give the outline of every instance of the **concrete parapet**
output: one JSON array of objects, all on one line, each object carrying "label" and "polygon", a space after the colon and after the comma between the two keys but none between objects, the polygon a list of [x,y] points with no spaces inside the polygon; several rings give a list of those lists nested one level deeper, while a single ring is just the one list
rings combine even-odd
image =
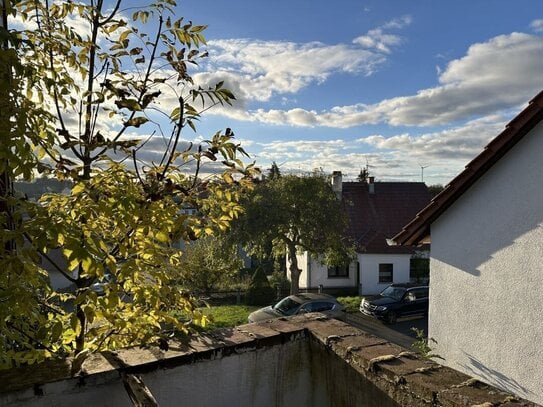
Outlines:
[{"label": "concrete parapet", "polygon": [[52,360],[41,364],[0,371],[0,406],[44,405],[72,405],[75,401],[80,405],[130,405],[122,384],[122,374],[134,374],[142,378],[161,405],[173,405],[181,399],[193,406],[225,405],[229,401],[237,401],[238,405],[280,406],[285,405],[342,406],[356,405],[380,406],[536,406],[536,404],[516,398],[449,368],[441,366],[401,347],[369,334],[343,322],[329,319],[320,314],[308,314],[290,318],[282,318],[194,336],[182,342],[171,341],[167,352],[156,347],[126,349],[91,355],[77,372],[73,371],[71,360]]}]

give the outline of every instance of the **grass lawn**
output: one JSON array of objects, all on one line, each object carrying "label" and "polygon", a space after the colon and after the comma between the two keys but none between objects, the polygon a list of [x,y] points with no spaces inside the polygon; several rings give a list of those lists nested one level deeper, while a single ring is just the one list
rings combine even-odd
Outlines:
[{"label": "grass lawn", "polygon": [[219,306],[213,306],[209,308],[202,308],[201,310],[204,314],[213,320],[202,330],[210,330],[227,327],[232,327],[248,323],[247,317],[252,312],[262,307],[258,306],[237,305],[223,305]]},{"label": "grass lawn", "polygon": [[[232,327],[248,323],[247,318],[250,313],[262,307],[259,306],[238,305],[222,305],[218,306],[213,306],[199,309],[207,316],[211,318],[211,322],[208,323],[205,328],[197,328],[201,331],[206,331],[219,328]],[[346,309],[348,313],[354,313],[359,312],[359,307],[362,297],[358,296],[353,296],[349,297],[338,297],[337,299]]]}]

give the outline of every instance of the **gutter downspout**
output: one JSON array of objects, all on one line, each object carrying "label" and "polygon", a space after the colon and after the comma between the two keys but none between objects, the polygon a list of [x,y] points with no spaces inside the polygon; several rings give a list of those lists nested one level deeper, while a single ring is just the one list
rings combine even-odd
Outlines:
[{"label": "gutter downspout", "polygon": [[308,251],[307,254],[307,261],[306,268],[307,272],[306,283],[306,288],[309,290],[311,287],[311,256]]}]

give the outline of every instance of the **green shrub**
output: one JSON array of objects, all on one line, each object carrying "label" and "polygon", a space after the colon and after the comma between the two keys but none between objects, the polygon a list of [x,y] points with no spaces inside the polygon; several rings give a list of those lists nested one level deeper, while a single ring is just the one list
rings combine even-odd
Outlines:
[{"label": "green shrub", "polygon": [[275,297],[275,290],[271,286],[263,269],[258,267],[252,277],[249,287],[246,294],[246,303],[250,305],[269,305],[274,301]]},{"label": "green shrub", "polygon": [[287,277],[284,271],[274,271],[270,276],[270,284],[276,292],[281,292],[288,291],[290,288],[290,282]]},{"label": "green shrub", "polygon": [[359,307],[363,297],[357,296],[352,296],[348,297],[337,297],[338,302],[343,305],[348,313],[354,313],[359,312]]},{"label": "green shrub", "polygon": [[415,327],[412,327],[411,330],[416,334],[417,340],[411,345],[423,358],[428,359],[436,358],[440,359],[445,360],[444,358],[437,354],[432,353],[433,350],[429,343],[430,341],[437,345],[437,341],[433,338],[428,338],[425,333],[423,329],[419,329]]}]

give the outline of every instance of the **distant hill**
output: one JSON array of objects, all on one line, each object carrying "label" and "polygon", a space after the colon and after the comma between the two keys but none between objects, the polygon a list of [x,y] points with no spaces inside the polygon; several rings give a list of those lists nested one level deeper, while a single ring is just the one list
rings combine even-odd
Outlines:
[{"label": "distant hill", "polygon": [[45,193],[58,193],[62,192],[65,188],[71,188],[72,184],[70,181],[60,181],[55,179],[45,178],[39,178],[32,182],[24,182],[18,181],[14,183],[14,187],[15,191],[26,195],[29,199],[34,200],[38,198]]}]

